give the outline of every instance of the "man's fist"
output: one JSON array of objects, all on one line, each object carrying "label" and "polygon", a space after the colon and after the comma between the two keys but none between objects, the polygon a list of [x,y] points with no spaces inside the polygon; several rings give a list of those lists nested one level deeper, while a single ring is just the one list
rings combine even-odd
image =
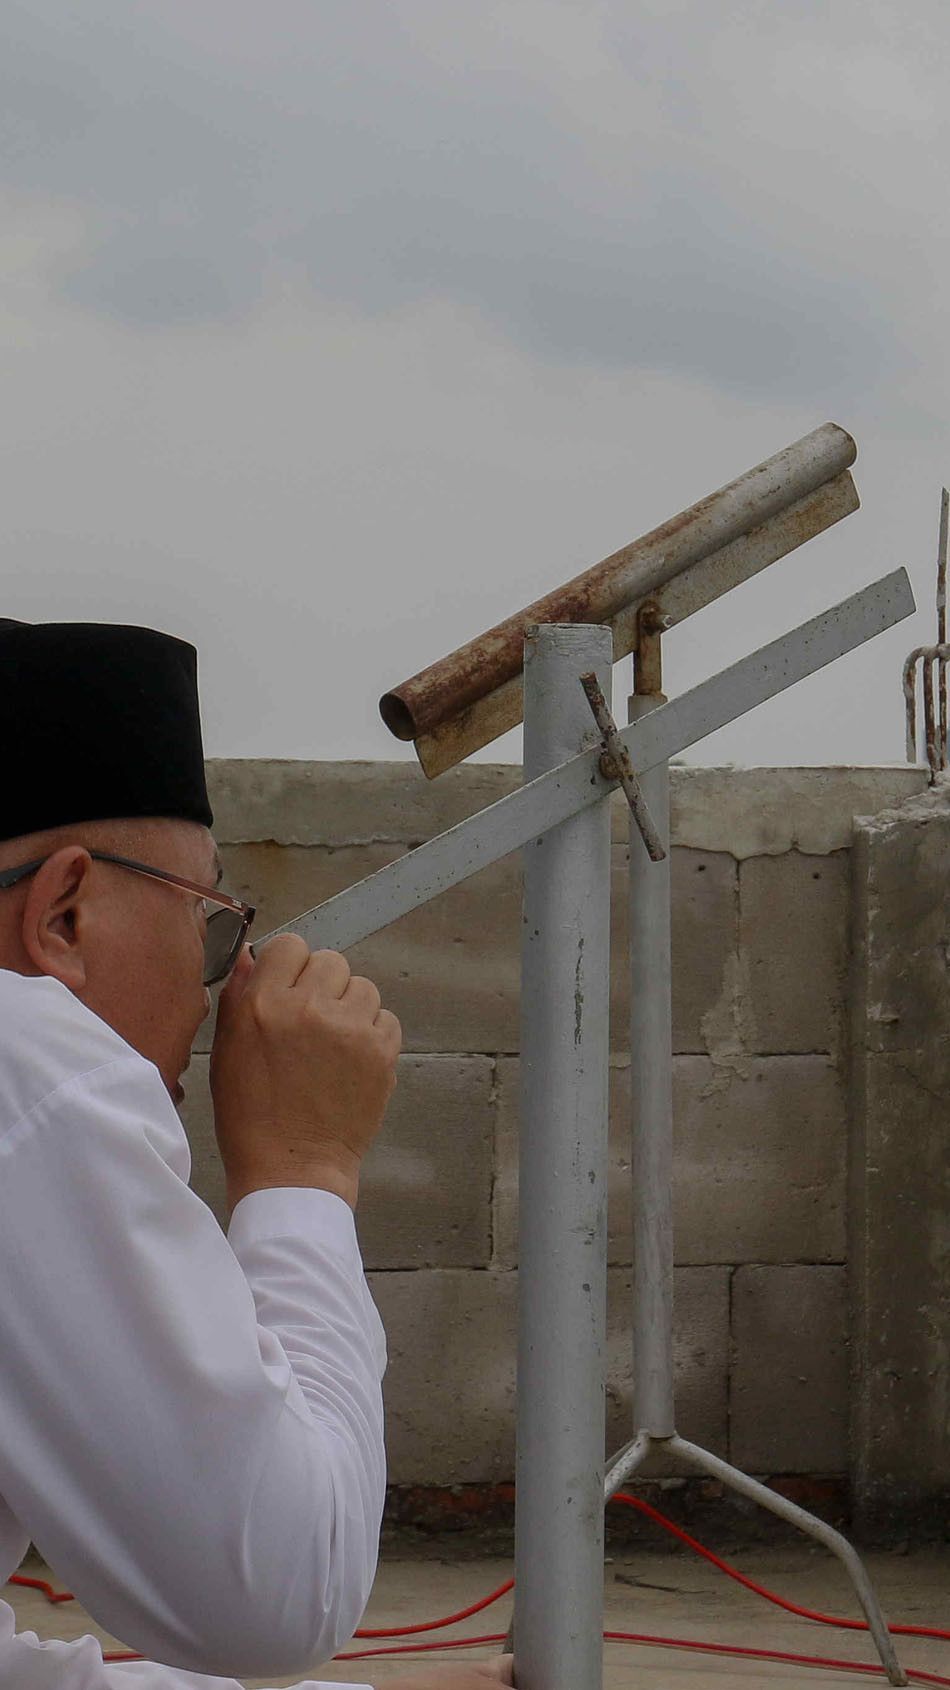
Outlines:
[{"label": "man's fist", "polygon": [[217,1141],[227,1177],[228,1202],[231,1210],[246,1192],[270,1186],[312,1186],[333,1190],[355,1206],[361,1160],[379,1130],[394,1085],[402,1032],[395,1017],[381,1006],[379,992],[369,980],[352,975],[345,957],[333,951],[312,952],[300,936],[283,934],[268,942],[255,963],[246,950],[221,995],[210,1066]]}]

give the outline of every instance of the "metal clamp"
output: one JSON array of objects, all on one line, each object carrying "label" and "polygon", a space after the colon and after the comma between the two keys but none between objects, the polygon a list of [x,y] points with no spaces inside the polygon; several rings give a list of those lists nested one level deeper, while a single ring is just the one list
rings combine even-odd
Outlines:
[{"label": "metal clamp", "polygon": [[590,672],[579,679],[602,737],[603,749],[600,761],[600,769],[605,778],[617,781],[623,790],[651,860],[657,862],[664,860],[667,853],[645,801],[627,749],[609,710],[595,674]]}]

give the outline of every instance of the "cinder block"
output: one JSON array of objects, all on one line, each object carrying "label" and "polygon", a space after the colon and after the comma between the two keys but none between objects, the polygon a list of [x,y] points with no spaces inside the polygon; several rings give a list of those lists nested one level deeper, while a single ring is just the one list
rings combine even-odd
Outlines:
[{"label": "cinder block", "polygon": [[847,1107],[840,1076],[831,1061],[822,1055],[752,1059],[742,1072],[728,1072],[722,1087],[708,1058],[679,1057],[674,1066],[674,1220],[678,1262],[767,1263],[795,1260],[842,1262],[846,1252],[846,1179]]},{"label": "cinder block", "polygon": [[514,1473],[516,1277],[511,1273],[428,1270],[370,1274],[370,1285],[386,1330],[389,1360],[384,1386],[389,1483],[398,1484],[445,1484],[512,1479]]},{"label": "cinder block", "polygon": [[846,1269],[834,1266],[788,1264],[780,1266],[746,1266],[735,1271],[732,1292],[733,1357],[730,1408],[730,1459],[751,1473],[839,1473],[848,1469],[848,1369]]},{"label": "cinder block", "polygon": [[928,771],[914,767],[714,768],[676,766],[671,769],[671,824],[674,843],[707,851],[728,851],[739,860],[752,857],[781,855],[793,850],[818,856],[851,847],[855,817],[873,815],[888,805],[897,804],[927,789]]},{"label": "cinder block", "polygon": [[382,1132],[364,1162],[356,1223],[367,1268],[487,1267],[490,1259],[493,1115],[493,1063],[486,1057],[403,1056],[399,1065],[399,1082]]},{"label": "cinder block", "polygon": [[[683,1264],[841,1260],[845,1259],[847,1108],[839,1074],[826,1056],[776,1057],[749,1061],[743,1073],[719,1074],[707,1057],[681,1056],[674,1059],[674,1220],[676,1261]],[[499,1059],[494,1200],[494,1262],[510,1268],[517,1263],[519,1063],[515,1057]],[[631,1262],[630,1069],[612,1067],[611,1082],[608,1249],[612,1265]]]},{"label": "cinder block", "polygon": [[755,857],[739,865],[740,953],[747,996],[744,1018],[748,1048],[757,1053],[826,1052],[839,1048],[847,961],[847,932],[850,882],[847,853],[818,858],[791,852],[779,857]]},{"label": "cinder block", "polygon": [[[706,1052],[701,1021],[716,1005],[726,987],[728,965],[737,950],[737,864],[730,855],[674,848],[671,855],[672,916],[672,980],[673,1050],[679,1053]],[[613,863],[611,1046],[617,1052],[629,1051],[629,982],[626,848],[613,846]]]},{"label": "cinder block", "polygon": [[413,759],[399,761],[320,762],[294,759],[209,759],[206,764],[208,786],[215,817],[215,835],[221,845],[273,839],[281,845],[346,845],[394,842],[410,845],[434,836],[503,797],[522,782],[519,766],[476,763],[460,766],[431,783]]},{"label": "cinder block", "polygon": [[[228,844],[267,839],[293,845],[336,845],[394,841],[409,844],[433,836],[505,795],[521,783],[520,765],[467,762],[429,783],[413,759],[325,762],[296,759],[211,759],[205,762],[218,842]],[[820,854],[850,846],[853,816],[872,815],[927,788],[927,771],[919,768],[716,769],[675,766],[671,771],[673,843],[713,852],[728,851],[738,859],[797,850]],[[615,838],[623,838],[628,810],[619,795],[612,803]]]},{"label": "cinder block", "polygon": [[[401,1057],[399,1079],[381,1135],[364,1162],[357,1223],[365,1264],[373,1268],[485,1267],[489,1260],[492,1163],[492,1064],[488,1058]],[[192,1188],[208,1203],[225,1229],[228,1221],[224,1175],[214,1136],[207,1057],[194,1057],[186,1078],[187,1095],[181,1113],[192,1148]]]},{"label": "cinder block", "polygon": [[[423,1052],[492,1052],[518,1049],[521,903],[520,863],[516,855],[492,866],[347,952],[353,971],[373,978],[386,1004],[402,1022],[405,1050]],[[332,850],[261,843],[222,847],[226,887],[259,907],[254,932],[264,934],[377,870],[403,853],[388,844]],[[196,1049],[209,1050],[213,1027],[210,1021],[202,1029]]]},{"label": "cinder block", "polygon": [[[390,1482],[400,1484],[445,1484],[512,1479],[514,1469],[517,1274],[427,1271],[371,1275],[370,1283],[387,1331],[390,1363],[384,1387]],[[720,1452],[725,1449],[728,1324],[728,1270],[678,1269],[675,1282],[676,1312],[675,1364],[683,1432]],[[631,1425],[630,1275],[614,1270],[608,1276],[608,1338],[607,1449],[613,1451],[629,1438]]]}]

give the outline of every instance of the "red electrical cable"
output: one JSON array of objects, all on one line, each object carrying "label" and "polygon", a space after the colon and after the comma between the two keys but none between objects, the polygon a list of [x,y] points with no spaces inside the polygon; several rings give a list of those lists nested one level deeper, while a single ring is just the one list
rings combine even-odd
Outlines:
[{"label": "red electrical cable", "polygon": [[41,1590],[46,1596],[48,1601],[53,1604],[71,1601],[75,1599],[71,1592],[55,1592],[52,1586],[46,1581],[17,1574],[12,1576],[7,1582]]},{"label": "red electrical cable", "polygon": [[[755,1594],[789,1612],[814,1622],[842,1629],[869,1631],[867,1620],[829,1615],[797,1604],[781,1596],[743,1574],[642,1500],[624,1492],[617,1492],[611,1500],[635,1508],[653,1520],[729,1577]],[[888,1629],[892,1634],[925,1637],[942,1641],[950,1641],[950,1631],[940,1629],[890,1623]]]},{"label": "red electrical cable", "polygon": [[443,1618],[398,1628],[384,1629],[358,1629],[354,1634],[355,1638],[368,1639],[407,1636],[427,1631],[443,1628],[466,1619],[483,1610],[508,1593],[514,1588],[514,1579],[509,1579],[488,1595],[464,1609]]},{"label": "red electrical cable", "polygon": [[[659,1525],[744,1588],[796,1616],[841,1629],[868,1631],[867,1622],[823,1613],[789,1601],[740,1572],[645,1501],[621,1491],[610,1500],[634,1508]],[[771,1660],[797,1665],[881,1676],[883,1670],[879,1666],[823,1657],[626,1632],[604,1632],[605,1641],[709,1653],[728,1657]],[[398,1628],[360,1629],[354,1635],[362,1640],[402,1637],[448,1627],[484,1610],[513,1589],[515,1580],[509,1579],[481,1600],[443,1618]],[[459,1649],[504,1642],[502,1634],[345,1652],[333,1658],[340,1660],[353,1660],[400,1654]],[[71,1592],[55,1592],[49,1582],[15,1574],[9,1582],[42,1590],[52,1604],[73,1600]],[[950,1642],[950,1632],[941,1629],[895,1624],[889,1627],[892,1634],[924,1637]],[[910,1668],[907,1675],[914,1682],[950,1686],[950,1678]],[[137,1653],[125,1652],[104,1655],[103,1660],[114,1662],[142,1659]]]},{"label": "red electrical cable", "polygon": [[501,1643],[505,1641],[503,1633],[484,1636],[468,1637],[461,1639],[422,1643],[340,1653],[333,1657],[334,1661],[345,1661],[396,1655],[421,1653]]},{"label": "red electrical cable", "polygon": [[[695,1651],[730,1657],[766,1660],[817,1668],[843,1671],[885,1678],[884,1668],[879,1664],[865,1664],[841,1659],[812,1656],[787,1652],[713,1643],[696,1640],[676,1640],[644,1634],[604,1632],[605,1640],[635,1643],[647,1646]],[[908,1680],[945,1686],[950,1685],[950,1679],[918,1669],[905,1669]]]},{"label": "red electrical cable", "polygon": [[[815,1668],[837,1670],[877,1677],[884,1677],[883,1668],[877,1664],[868,1664],[845,1660],[692,1640],[680,1640],[651,1635],[609,1631],[604,1633],[605,1641],[707,1653],[733,1658],[766,1660]],[[395,1655],[413,1654],[501,1643],[505,1641],[502,1633],[456,1640],[397,1646],[392,1648],[345,1652],[335,1656],[334,1660],[347,1661]],[[950,1679],[918,1669],[906,1669],[910,1681],[950,1686]]]}]

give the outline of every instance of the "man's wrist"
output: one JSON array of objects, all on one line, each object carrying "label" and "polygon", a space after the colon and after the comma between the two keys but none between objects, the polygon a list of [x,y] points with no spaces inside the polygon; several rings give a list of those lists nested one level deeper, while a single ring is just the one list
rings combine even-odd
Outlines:
[{"label": "man's wrist", "polygon": [[295,1161],[290,1161],[278,1167],[270,1166],[260,1169],[249,1169],[241,1173],[227,1176],[226,1195],[229,1212],[232,1213],[241,1199],[253,1191],[278,1188],[319,1189],[328,1191],[341,1198],[355,1211],[357,1205],[359,1186],[359,1163],[350,1168],[336,1162],[299,1164]]}]

